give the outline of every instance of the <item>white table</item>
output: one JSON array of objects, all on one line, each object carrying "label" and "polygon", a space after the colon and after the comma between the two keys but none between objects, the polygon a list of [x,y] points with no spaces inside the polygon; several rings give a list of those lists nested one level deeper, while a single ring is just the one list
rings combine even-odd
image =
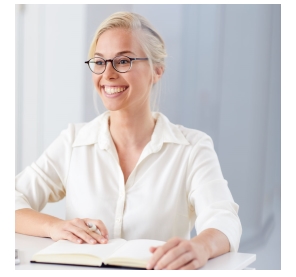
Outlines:
[{"label": "white table", "polygon": [[[15,266],[15,270],[97,270],[95,269],[102,270],[113,270],[116,268],[101,268],[97,267],[77,266],[62,265],[50,264],[46,264],[30,263],[30,259],[35,253],[48,246],[55,242],[48,238],[43,238],[24,235],[19,234],[15,234],[15,248],[19,250],[19,254],[20,264]],[[256,254],[238,253],[231,253],[227,253],[215,258],[208,261],[206,265],[199,269],[202,270],[234,270],[247,269],[250,264],[256,260]]]}]

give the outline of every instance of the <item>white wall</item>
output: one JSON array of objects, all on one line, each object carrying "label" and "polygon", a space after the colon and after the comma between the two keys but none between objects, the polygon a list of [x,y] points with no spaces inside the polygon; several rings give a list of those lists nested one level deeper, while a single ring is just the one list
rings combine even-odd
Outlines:
[{"label": "white wall", "polygon": [[[17,119],[16,156],[16,174],[38,158],[44,150],[70,122],[84,122],[84,72],[85,68],[84,64],[86,48],[85,41],[85,35],[86,5],[17,5],[16,16],[16,53],[17,59],[21,65],[17,70],[16,96],[17,100]],[[64,217],[65,204],[63,199],[60,203],[47,205],[43,212],[47,212],[55,216]]]}]

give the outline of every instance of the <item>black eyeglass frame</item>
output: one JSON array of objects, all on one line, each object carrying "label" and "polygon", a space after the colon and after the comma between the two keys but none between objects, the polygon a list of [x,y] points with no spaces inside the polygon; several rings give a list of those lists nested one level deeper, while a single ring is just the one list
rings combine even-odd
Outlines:
[{"label": "black eyeglass frame", "polygon": [[[100,57],[94,57],[85,62],[89,67],[91,71],[95,74],[99,75],[104,73],[106,69],[107,65],[107,62],[110,62],[112,65],[113,69],[120,73],[125,73],[129,71],[132,67],[132,62],[136,60],[148,60],[148,58],[133,58],[128,56],[122,55],[119,56],[117,56],[112,59],[109,59],[105,60],[104,58]],[[129,69],[123,72],[119,71],[115,68],[114,61],[114,60],[119,57],[124,57],[129,58],[131,62],[130,65]],[[94,58],[99,58],[105,61],[105,68],[101,73],[97,73],[92,70],[89,63],[92,59],[96,59]]]}]

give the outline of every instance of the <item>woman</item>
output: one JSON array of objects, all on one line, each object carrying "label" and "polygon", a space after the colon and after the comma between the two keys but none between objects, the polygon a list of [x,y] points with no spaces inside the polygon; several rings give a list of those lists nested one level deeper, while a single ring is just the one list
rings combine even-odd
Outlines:
[{"label": "woman", "polygon": [[[241,234],[241,225],[237,214],[238,206],[234,201],[223,177],[211,138],[203,132],[172,124],[163,114],[152,112],[150,108],[151,89],[161,78],[164,72],[166,53],[163,40],[146,19],[134,13],[120,12],[112,15],[99,26],[90,48],[88,64],[92,72],[94,86],[108,111],[86,124],[70,124],[34,164],[28,167],[16,177],[16,232],[35,236],[50,237],[54,240],[66,239],[75,243],[107,243],[109,239],[121,237],[128,240],[142,238],[168,241],[163,246],[149,249],[153,254],[147,265],[147,269],[195,269],[204,265],[209,259],[230,251],[237,251]],[[66,221],[40,213],[46,203],[59,201],[66,196]],[[195,224],[197,236],[190,239],[190,232]],[[93,224],[100,232],[91,232],[88,224]]]}]

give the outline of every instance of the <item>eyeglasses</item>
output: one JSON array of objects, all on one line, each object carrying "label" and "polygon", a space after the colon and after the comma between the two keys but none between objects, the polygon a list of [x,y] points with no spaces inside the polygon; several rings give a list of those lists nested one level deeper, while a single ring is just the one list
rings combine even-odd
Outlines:
[{"label": "eyeglasses", "polygon": [[118,56],[114,58],[106,60],[100,57],[95,57],[85,62],[89,67],[92,72],[96,74],[102,74],[106,69],[107,62],[110,62],[115,70],[120,73],[124,73],[130,70],[132,66],[132,62],[136,60],[148,60],[148,58],[133,58],[126,56]]}]

